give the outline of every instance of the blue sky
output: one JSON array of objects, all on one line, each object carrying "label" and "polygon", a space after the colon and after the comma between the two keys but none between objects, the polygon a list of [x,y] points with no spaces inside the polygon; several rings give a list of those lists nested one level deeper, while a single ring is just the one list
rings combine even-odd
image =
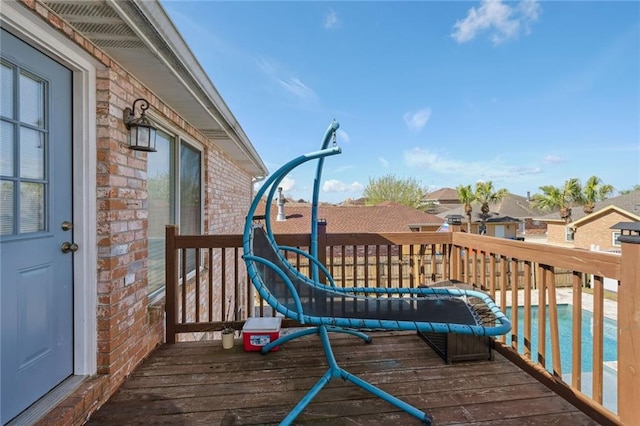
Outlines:
[{"label": "blue sky", "polygon": [[[334,118],[341,124],[337,140],[344,153],[326,160],[320,200],[331,202],[360,197],[370,178],[393,174],[400,178],[414,178],[429,190],[490,180],[516,194],[537,193],[540,185],[561,185],[568,178],[577,177],[584,181],[594,174],[621,191],[640,183],[640,2],[585,1],[363,2],[236,2],[164,0],[163,5],[271,172],[295,156],[319,149],[324,131]],[[282,182],[287,197],[310,199],[313,169],[304,166]]]}]

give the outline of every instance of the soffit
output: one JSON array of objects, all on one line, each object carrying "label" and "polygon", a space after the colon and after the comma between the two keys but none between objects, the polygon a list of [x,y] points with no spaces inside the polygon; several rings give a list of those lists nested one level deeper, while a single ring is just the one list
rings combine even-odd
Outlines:
[{"label": "soffit", "polygon": [[268,172],[266,167],[210,80],[184,41],[160,4],[154,1],[91,0],[44,0],[45,4],[137,78],[167,104],[224,151],[253,177],[265,176]]}]

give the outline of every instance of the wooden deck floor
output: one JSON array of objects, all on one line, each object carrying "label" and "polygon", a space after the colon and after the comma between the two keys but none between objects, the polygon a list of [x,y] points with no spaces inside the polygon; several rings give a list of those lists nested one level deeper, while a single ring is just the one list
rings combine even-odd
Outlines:
[{"label": "wooden deck floor", "polygon": [[[265,355],[254,352],[244,352],[239,340],[233,350],[223,350],[219,341],[164,345],[154,352],[101,409],[90,418],[88,425],[165,424],[249,425],[254,424],[277,424],[324,373],[327,365],[317,335],[288,343],[278,351]],[[497,354],[495,361],[474,361],[446,365],[416,334],[396,333],[373,333],[374,341],[368,345],[351,336],[331,335],[337,361],[340,366],[432,415],[435,425],[463,424],[472,425],[546,425],[555,424],[592,425],[596,423],[520,369]],[[335,378],[317,396],[298,418],[296,424],[312,423],[319,425],[402,425],[421,424],[418,420],[350,383]]]}]

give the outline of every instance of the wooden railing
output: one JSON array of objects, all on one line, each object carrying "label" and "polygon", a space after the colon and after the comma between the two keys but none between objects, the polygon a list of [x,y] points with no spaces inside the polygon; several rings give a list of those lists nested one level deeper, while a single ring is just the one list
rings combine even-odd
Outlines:
[{"label": "wooden railing", "polygon": [[[619,281],[621,290],[636,292],[637,283],[625,287],[624,279],[632,280],[640,266],[640,249],[625,259],[625,246],[622,255],[599,253],[456,232],[445,233],[325,234],[321,232],[318,239],[320,260],[326,265],[338,286],[417,287],[450,278],[466,282],[489,293],[503,309],[519,306],[524,312],[520,320],[517,308],[511,309],[512,331],[509,342],[503,337],[494,342],[496,350],[582,409],[602,424],[619,424],[637,408],[622,407],[628,399],[618,393],[618,415],[603,407],[603,373],[604,277]],[[247,316],[272,314],[271,310],[255,297],[241,258],[241,235],[224,235],[180,236],[177,227],[169,226],[166,231],[167,315],[167,342],[173,343],[180,334],[188,338],[201,337],[184,334],[219,332],[226,323],[239,330]],[[572,307],[572,338],[568,341],[559,337],[557,292],[559,284],[566,285],[567,273],[571,277]],[[589,330],[582,330],[582,296],[587,277],[593,277],[593,345],[587,353],[582,352],[582,339]],[[568,344],[571,348],[572,365],[580,366],[584,357],[592,357],[593,373],[591,383],[592,395],[584,395],[583,371],[574,367],[569,384],[562,380],[563,367],[560,354]],[[276,236],[279,244],[305,249],[310,245],[310,234]],[[618,364],[631,365],[630,371],[640,371],[640,354],[631,350],[625,352],[626,361],[619,355]],[[290,261],[302,272],[308,271],[308,261],[296,253],[288,253]],[[640,387],[638,376],[625,379],[625,392]],[[186,266],[188,250],[195,251],[196,266],[191,273]],[[551,360],[546,357],[547,327],[550,331]],[[537,328],[537,347],[532,346],[532,334]],[[518,336],[518,321],[523,321],[523,336]],[[539,315],[537,325],[532,322],[534,309]],[[618,317],[618,330],[625,323],[626,319]],[[284,321],[283,326],[295,325],[294,321]],[[631,336],[638,338],[636,327]]]}]

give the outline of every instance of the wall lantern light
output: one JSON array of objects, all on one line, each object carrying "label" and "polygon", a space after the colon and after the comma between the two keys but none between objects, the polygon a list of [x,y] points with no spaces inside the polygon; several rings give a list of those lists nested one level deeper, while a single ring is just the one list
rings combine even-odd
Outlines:
[{"label": "wall lantern light", "polygon": [[[129,137],[129,148],[133,150],[152,152],[156,152],[156,128],[153,124],[146,116],[146,110],[150,107],[147,99],[139,98],[133,102],[132,108],[126,108],[123,112],[123,120],[127,128],[130,132]],[[139,106],[140,114],[139,118],[135,118],[136,105],[140,102],[142,104]]]}]

